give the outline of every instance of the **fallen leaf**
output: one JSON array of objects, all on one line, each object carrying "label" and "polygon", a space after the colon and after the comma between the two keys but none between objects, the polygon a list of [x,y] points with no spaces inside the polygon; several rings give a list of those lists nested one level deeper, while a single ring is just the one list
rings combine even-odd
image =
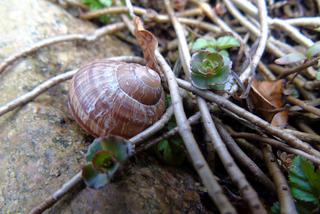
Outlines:
[{"label": "fallen leaf", "polygon": [[284,106],[283,97],[284,84],[283,80],[273,81],[263,81],[253,80],[250,95],[250,97],[257,112],[261,114],[266,120],[270,122],[273,126],[282,127],[286,126],[288,118],[288,112],[287,110],[279,112],[276,111]]},{"label": "fallen leaf", "polygon": [[155,36],[149,31],[144,29],[143,24],[140,18],[135,16],[134,21],[135,31],[134,33],[139,45],[141,48],[143,52],[144,58],[146,61],[146,65],[159,73],[160,70],[155,56],[155,50],[156,50],[158,46],[158,42]]},{"label": "fallen leaf", "polygon": [[319,55],[320,51],[320,42],[318,42],[316,43],[307,49],[309,50],[306,51],[306,55],[308,59],[310,59],[315,56],[318,55]]},{"label": "fallen leaf", "polygon": [[306,59],[306,56],[301,53],[297,52],[293,53],[291,53],[281,57],[275,60],[275,63],[281,65],[285,65],[301,62]]}]

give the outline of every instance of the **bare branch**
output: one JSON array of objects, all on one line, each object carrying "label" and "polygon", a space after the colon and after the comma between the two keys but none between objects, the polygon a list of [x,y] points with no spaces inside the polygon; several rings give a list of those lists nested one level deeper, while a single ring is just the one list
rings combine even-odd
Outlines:
[{"label": "bare branch", "polygon": [[309,105],[303,101],[296,98],[292,96],[288,96],[287,99],[289,102],[295,105],[297,105],[304,109],[304,110],[314,114],[320,117],[320,109],[317,108],[310,105]]},{"label": "bare branch", "polygon": [[[299,30],[282,20],[280,19],[274,18],[276,19],[271,19],[269,16],[267,22],[271,25],[273,25],[280,28],[280,30],[282,30],[286,31],[291,38],[297,42],[307,47],[311,46],[314,42],[310,39],[305,36],[301,33],[300,34]],[[258,15],[258,11],[256,7],[250,2],[246,0],[232,0],[238,7],[246,13],[247,13],[251,16],[255,17]],[[259,2],[261,1],[256,1]]]},{"label": "bare branch", "polygon": [[[43,212],[51,207],[56,203],[65,195],[72,189],[79,184],[82,183],[82,179],[81,172],[77,174],[63,185],[61,188],[56,191],[50,196],[41,203],[34,208],[30,212],[29,214],[39,214]],[[161,141],[161,140],[172,136],[178,133],[178,127],[176,127],[171,130],[167,132],[162,134],[161,136],[157,138],[147,142],[136,148],[134,153],[132,154],[134,155],[155,145]],[[151,130],[147,129],[130,139],[131,142],[137,144],[141,142],[146,138],[140,136],[150,136],[150,131]],[[200,118],[200,113],[198,112],[189,118],[188,121],[190,124],[194,124],[198,122]],[[154,124],[154,125],[150,127],[154,130],[160,130],[158,126],[159,125]],[[173,109],[171,108],[170,112]],[[163,120],[162,118],[159,120]]]},{"label": "bare branch", "polygon": [[197,89],[187,82],[183,80],[177,79],[179,86],[196,94],[210,101],[215,103],[221,107],[229,110],[239,116],[251,122],[255,125],[266,131],[272,135],[276,136],[282,139],[295,148],[300,149],[308,153],[317,156],[315,157],[320,157],[320,153],[309,145],[288,133],[284,132],[280,129],[271,125],[271,124],[263,120],[255,115],[236,105],[224,98],[209,91],[205,91]]},{"label": "bare branch", "polygon": [[277,163],[276,157],[273,155],[272,151],[271,146],[267,145],[264,145],[262,151],[263,149],[264,159],[265,157],[265,162],[272,177],[277,189],[279,201],[280,201],[280,213],[285,214],[297,214],[297,212],[294,201],[290,192],[290,187],[289,187],[285,177],[281,171]]},{"label": "bare branch", "polygon": [[271,138],[263,137],[259,135],[252,133],[241,132],[241,133],[232,132],[231,135],[236,138],[243,138],[248,140],[252,140],[256,142],[266,143],[272,146],[273,147],[286,152],[293,154],[302,156],[317,164],[319,164],[320,163],[320,159],[319,158],[297,149],[292,148],[284,143]]},{"label": "bare branch", "polygon": [[[29,92],[25,94],[20,96],[4,105],[0,106],[0,116],[4,115],[4,114],[13,110],[16,108],[29,102],[56,85],[67,80],[71,79],[73,75],[77,72],[77,70],[73,70],[68,72],[67,72],[56,76],[47,80],[41,84],[39,85]],[[139,57],[126,56],[123,56],[119,57],[112,57],[108,59],[113,60],[132,62],[141,63],[141,58]]]},{"label": "bare branch", "polygon": [[[228,200],[224,194],[222,189],[216,180],[201,152],[193,135],[191,131],[191,127],[187,120],[184,110],[178,87],[175,76],[172,70],[164,58],[158,50],[155,51],[155,56],[166,77],[169,87],[172,103],[177,124],[179,128],[179,132],[187,149],[188,153],[191,157],[192,163],[195,169],[199,175],[204,185],[207,189],[210,196],[215,203],[219,210],[223,213],[236,213],[235,209]],[[126,17],[122,16],[123,21],[125,22],[130,32],[134,32],[134,28],[131,22]]]},{"label": "bare branch", "polygon": [[265,174],[255,163],[251,158],[247,156],[237,144],[227,131],[219,121],[215,119],[216,125],[220,135],[227,146],[237,161],[241,163],[247,170],[251,172],[254,177],[255,181],[256,180],[262,184],[270,191],[275,192],[275,188],[271,180]]},{"label": "bare branch", "polygon": [[3,60],[0,65],[0,73],[1,73],[11,64],[18,59],[38,50],[41,48],[49,46],[55,44],[63,42],[74,41],[81,41],[92,42],[103,36],[107,34],[110,34],[116,31],[119,31],[125,28],[125,27],[124,23],[114,23],[116,24],[111,24],[100,28],[89,34],[73,34],[60,36],[56,36],[51,38],[45,39],[38,42],[29,47],[23,49],[18,52],[11,55]]}]

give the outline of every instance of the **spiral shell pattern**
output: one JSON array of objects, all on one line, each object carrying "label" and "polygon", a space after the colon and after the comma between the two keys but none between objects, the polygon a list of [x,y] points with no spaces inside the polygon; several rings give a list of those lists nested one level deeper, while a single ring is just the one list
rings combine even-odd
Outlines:
[{"label": "spiral shell pattern", "polygon": [[139,133],[158,120],[165,110],[164,93],[159,75],[148,67],[133,63],[105,60],[98,60],[82,67],[74,76],[71,81],[69,92],[69,99],[68,103],[70,112],[79,125],[87,132],[96,137],[102,137],[110,134],[129,138]]}]

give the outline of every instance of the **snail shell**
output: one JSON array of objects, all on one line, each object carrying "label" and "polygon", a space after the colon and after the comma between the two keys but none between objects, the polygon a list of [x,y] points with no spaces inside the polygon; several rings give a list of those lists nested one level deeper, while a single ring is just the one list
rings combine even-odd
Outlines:
[{"label": "snail shell", "polygon": [[164,93],[159,75],[153,70],[145,66],[138,64],[107,60],[105,59],[92,62],[80,68],[71,81],[69,92],[69,99],[68,103],[70,112],[78,124],[86,131],[90,134],[96,137],[102,137],[110,134],[129,138],[139,133],[158,120],[165,110]]}]

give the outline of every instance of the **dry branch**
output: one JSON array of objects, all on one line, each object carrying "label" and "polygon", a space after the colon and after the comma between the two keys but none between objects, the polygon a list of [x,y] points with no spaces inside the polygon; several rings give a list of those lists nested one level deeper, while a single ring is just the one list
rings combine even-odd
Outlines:
[{"label": "dry branch", "polygon": [[243,138],[249,140],[253,140],[253,141],[265,143],[270,145],[273,147],[286,152],[293,154],[302,156],[311,161],[317,164],[320,164],[320,158],[314,156],[300,150],[296,149],[293,148],[282,142],[271,138],[263,137],[259,135],[253,133],[249,133],[243,132],[239,133],[233,132],[231,135],[236,138]]},{"label": "dry branch", "polygon": [[[64,183],[62,187],[56,191],[50,196],[41,203],[31,210],[29,214],[39,214],[43,212],[51,207],[56,203],[65,195],[72,189],[77,185],[82,183],[82,179],[81,172],[75,175],[75,176],[65,183]],[[134,155],[151,147],[158,143],[162,140],[166,138],[170,137],[178,133],[178,127],[176,127],[171,130],[162,134],[161,136],[157,138],[147,142],[136,148],[134,153],[132,154]],[[150,136],[150,131],[151,130],[147,129],[130,139],[130,141],[136,144],[137,144],[143,141],[140,140],[146,139],[143,137],[139,137],[139,135],[142,136]],[[194,124],[199,121],[200,117],[200,113],[199,112],[187,119],[190,124]],[[150,127],[153,130],[160,130],[158,126],[154,124],[154,125]],[[163,118],[159,119],[163,121]]]},{"label": "dry branch", "polygon": [[221,123],[216,120],[215,120],[218,131],[221,137],[237,161],[241,163],[247,170],[251,172],[254,177],[254,179],[261,183],[262,184],[270,191],[275,192],[275,187],[272,182],[268,177],[255,163],[251,158],[247,156],[237,144],[228,132],[223,126]]},{"label": "dry branch", "polygon": [[[269,17],[268,16],[268,20],[267,20],[270,25],[273,25],[280,28],[280,30],[286,31],[286,32],[292,39],[301,44],[307,47],[311,46],[314,42],[310,39],[305,36],[301,33],[300,33],[298,29],[292,26],[283,20],[275,18],[273,19]],[[232,0],[239,8],[249,15],[255,17],[258,15],[258,11],[256,7],[250,2],[246,0]]]},{"label": "dry branch", "polygon": [[[56,76],[47,80],[36,87],[29,92],[16,98],[13,100],[1,106],[0,107],[0,116],[4,115],[6,113],[15,109],[16,108],[29,102],[56,85],[67,80],[71,79],[73,75],[77,72],[77,70],[74,70],[67,72]],[[127,56],[122,56],[118,57],[112,57],[108,59],[113,60],[132,62],[141,63],[141,58],[139,57]]]},{"label": "dry branch", "polygon": [[3,60],[0,65],[0,73],[1,73],[11,64],[18,59],[38,50],[41,48],[49,46],[55,44],[63,42],[74,41],[79,41],[92,42],[105,35],[108,34],[124,29],[125,27],[124,23],[114,23],[116,24],[111,24],[100,28],[89,34],[72,34],[60,36],[58,36],[47,39],[42,40],[38,42],[11,55]]},{"label": "dry branch", "polygon": [[[217,206],[221,213],[236,213],[235,209],[228,200],[224,194],[222,189],[216,180],[201,152],[193,135],[191,129],[190,125],[186,117],[183,106],[175,76],[172,70],[164,58],[158,50],[155,51],[155,56],[165,76],[168,83],[173,107],[176,120],[177,124],[179,128],[179,132],[181,136],[192,161],[193,166],[199,175],[204,185],[207,189],[210,196]],[[121,16],[130,31],[133,32],[134,28],[132,24],[127,17]]]},{"label": "dry branch", "polygon": [[277,188],[278,196],[280,204],[280,213],[283,214],[297,214],[297,212],[294,201],[290,192],[290,187],[289,187],[285,177],[281,171],[277,163],[276,157],[273,155],[272,151],[271,146],[267,145],[264,145],[262,149],[264,154],[265,162]]},{"label": "dry branch", "polygon": [[[238,186],[239,190],[248,204],[253,214],[254,213],[267,213],[259,199],[257,194],[246,179],[244,175],[235,163],[232,157],[228,151],[225,145],[222,141],[216,129],[213,121],[210,114],[208,107],[206,103],[202,98],[198,97],[197,102],[200,110],[203,123],[210,139],[222,162],[224,166],[234,183]],[[172,8],[170,4],[169,0],[165,0],[166,9],[172,22],[174,28],[179,42],[179,51],[180,57],[184,71],[188,79],[190,79],[191,71],[190,65],[190,61],[191,57],[189,52],[187,43],[186,38],[184,34],[183,28],[175,16]]]},{"label": "dry branch", "polygon": [[219,106],[228,110],[234,113],[240,117],[244,118],[267,132],[272,135],[276,136],[282,139],[295,148],[300,149],[308,153],[317,156],[315,157],[320,157],[320,153],[309,145],[288,133],[284,132],[280,129],[271,125],[271,124],[263,120],[257,116],[234,104],[225,98],[215,94],[209,91],[204,91],[197,89],[187,82],[183,80],[177,79],[179,86],[196,94],[210,101],[215,103]]}]

